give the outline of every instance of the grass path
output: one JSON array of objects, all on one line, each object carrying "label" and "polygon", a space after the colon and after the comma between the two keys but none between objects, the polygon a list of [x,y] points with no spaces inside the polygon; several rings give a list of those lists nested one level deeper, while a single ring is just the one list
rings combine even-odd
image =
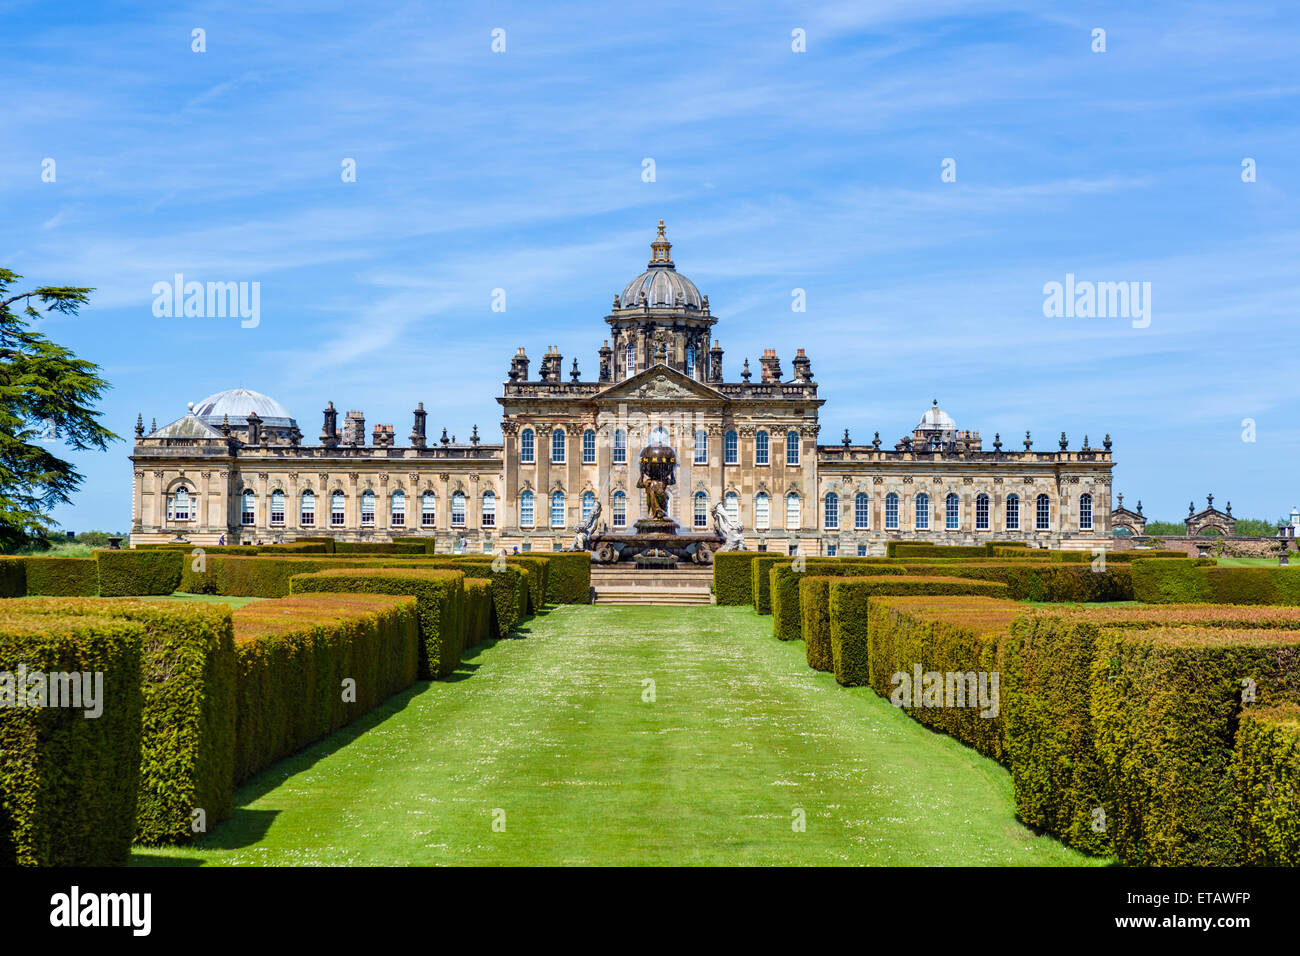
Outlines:
[{"label": "grass path", "polygon": [[[965,864],[1076,865],[1094,862],[1021,826],[1013,816],[1010,778],[1002,767],[948,738],[929,732],[865,688],[847,689],[805,666],[802,642],[781,643],[771,636],[771,620],[744,608],[569,607],[558,608],[529,622],[527,637],[479,646],[450,681],[420,684],[335,736],[269,769],[237,793],[235,814],[193,848],[137,851],[134,864],[320,865],[373,864]],[[493,832],[494,811],[504,811],[505,832]],[[655,702],[643,701],[646,679],[654,681]],[[804,833],[792,828],[798,810],[807,818]]]}]

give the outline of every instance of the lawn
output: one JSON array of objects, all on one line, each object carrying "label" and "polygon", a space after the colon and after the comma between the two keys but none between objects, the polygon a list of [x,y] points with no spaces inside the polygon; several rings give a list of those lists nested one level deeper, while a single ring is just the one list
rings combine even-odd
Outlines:
[{"label": "lawn", "polygon": [[188,601],[201,603],[226,604],[235,609],[250,603],[267,599],[263,598],[197,594],[193,594],[179,591],[167,596],[158,596],[149,600],[165,600]]},{"label": "lawn", "polygon": [[865,688],[841,689],[830,676],[806,668],[803,643],[773,640],[770,620],[745,609],[564,606],[529,621],[525,638],[480,644],[451,680],[419,684],[344,731],[269,769],[237,792],[235,814],[192,848],[136,850],[133,865],[670,864],[1083,865],[1099,863],[1027,830],[1014,818],[1010,777],[1003,768],[950,738],[931,733]]}]

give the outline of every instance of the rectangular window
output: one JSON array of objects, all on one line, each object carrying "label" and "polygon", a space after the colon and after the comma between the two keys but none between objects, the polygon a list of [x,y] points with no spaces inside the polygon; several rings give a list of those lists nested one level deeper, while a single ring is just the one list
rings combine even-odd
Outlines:
[{"label": "rectangular window", "polygon": [[557,494],[553,494],[551,501],[551,507],[550,522],[552,527],[557,528],[561,528],[565,527],[565,499],[563,495]]},{"label": "rectangular window", "polygon": [[855,506],[854,510],[855,524],[855,529],[869,529],[870,515],[869,497],[864,494],[858,494],[855,498]]},{"label": "rectangular window", "polygon": [[520,522],[522,526],[529,527],[534,526],[534,500],[532,494],[527,494],[522,497],[520,505]]},{"label": "rectangular window", "polygon": [[707,464],[707,432],[703,430],[696,430],[694,438],[694,449],[693,464]]},{"label": "rectangular window", "polygon": [[301,524],[306,527],[314,526],[314,504],[311,509],[305,507],[300,516]]},{"label": "rectangular window", "polygon": [[1011,495],[1006,502],[1006,530],[1012,531],[1019,530],[1019,501],[1017,496]]},{"label": "rectangular window", "polygon": [[960,517],[959,504],[959,499],[955,496],[950,496],[946,499],[945,520],[945,528],[950,531],[959,530]]},{"label": "rectangular window", "polygon": [[627,460],[627,439],[625,431],[620,429],[615,431],[613,451],[613,464],[626,464]]},{"label": "rectangular window", "polygon": [[343,526],[345,517],[344,507],[342,499],[334,499],[331,508],[330,522],[332,526]]},{"label": "rectangular window", "polygon": [[466,515],[465,506],[465,497],[458,493],[452,499],[451,522],[453,526],[462,527],[465,525]]},{"label": "rectangular window", "polygon": [[755,528],[761,530],[768,530],[770,521],[769,498],[764,494],[758,496],[755,503]]},{"label": "rectangular window", "polygon": [[374,509],[375,505],[373,496],[363,496],[361,506],[361,522],[362,526],[373,526],[375,521],[375,513]]},{"label": "rectangular window", "polygon": [[615,495],[613,501],[613,526],[620,528],[626,526],[627,513],[626,508],[626,496],[620,493]]},{"label": "rectangular window", "polygon": [[797,556],[798,552],[798,548],[797,544],[790,544],[788,548],[787,552],[789,556]]},{"label": "rectangular window", "polygon": [[989,498],[985,495],[979,495],[976,501],[976,530],[989,530]]},{"label": "rectangular window", "polygon": [[868,550],[866,545],[857,545],[857,557],[867,557],[867,550]]},{"label": "rectangular window", "polygon": [[1036,530],[1050,530],[1050,502],[1048,496],[1044,495],[1040,495],[1037,500],[1036,517]]},{"label": "rectangular window", "polygon": [[892,494],[886,497],[885,516],[885,525],[886,529],[899,529],[899,500],[897,495]]},{"label": "rectangular window", "polygon": [[833,544],[829,544],[827,547],[827,557],[837,557],[837,546]]},{"label": "rectangular window", "polygon": [[285,522],[285,516],[283,502],[282,500],[278,502],[273,497],[270,518],[270,522],[272,526],[283,526]]},{"label": "rectangular window", "polygon": [[825,525],[826,529],[838,529],[839,525],[839,515],[838,498],[833,494],[827,494],[825,501]]},{"label": "rectangular window", "polygon": [[769,464],[769,436],[765,431],[759,431],[755,437],[755,464],[759,466],[765,466]]},{"label": "rectangular window", "polygon": [[918,530],[929,530],[929,497],[923,494],[917,496],[915,500],[915,528]]},{"label": "rectangular window", "polygon": [[596,438],[594,430],[588,430],[584,432],[582,444],[583,464],[596,464]]},{"label": "rectangular window", "polygon": [[483,497],[481,512],[481,523],[482,527],[487,528],[495,527],[495,495],[487,495]]},{"label": "rectangular window", "polygon": [[526,429],[521,433],[520,446],[520,459],[522,463],[533,463],[535,456],[534,433],[531,429]]},{"label": "rectangular window", "polygon": [[1080,497],[1080,529],[1088,531],[1093,530],[1092,500],[1091,495],[1086,494]]},{"label": "rectangular window", "polygon": [[724,463],[730,465],[738,464],[738,437],[736,431],[727,431],[724,437]]},{"label": "rectangular window", "polygon": [[798,465],[800,460],[800,450],[798,433],[794,431],[790,431],[787,435],[786,444],[786,465]]}]

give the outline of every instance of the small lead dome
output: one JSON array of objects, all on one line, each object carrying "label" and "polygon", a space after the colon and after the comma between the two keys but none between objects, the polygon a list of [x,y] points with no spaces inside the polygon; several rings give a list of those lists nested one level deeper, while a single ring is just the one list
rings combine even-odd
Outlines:
[{"label": "small lead dome", "polygon": [[210,395],[194,405],[193,414],[206,424],[219,427],[227,416],[231,425],[241,426],[246,424],[248,416],[255,412],[262,421],[262,426],[269,428],[292,428],[296,423],[288,410],[278,402],[264,394],[244,388],[235,388]]},{"label": "small lead dome", "polygon": [[628,283],[619,297],[619,308],[634,308],[640,306],[642,292],[646,297],[646,304],[652,308],[679,308],[699,310],[703,307],[702,297],[697,287],[689,278],[677,273],[670,255],[671,244],[666,238],[662,218],[659,222],[657,238],[651,243],[652,253],[647,270]]}]

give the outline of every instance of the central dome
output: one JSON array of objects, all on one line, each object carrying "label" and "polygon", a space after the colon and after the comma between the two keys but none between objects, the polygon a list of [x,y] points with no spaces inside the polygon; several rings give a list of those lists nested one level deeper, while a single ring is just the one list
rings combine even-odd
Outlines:
[{"label": "central dome", "polygon": [[219,427],[228,415],[231,425],[245,425],[249,415],[256,412],[265,427],[291,427],[296,424],[289,411],[275,400],[261,393],[243,388],[237,388],[216,393],[207,397],[194,405],[193,414],[206,424]]},{"label": "central dome", "polygon": [[645,295],[645,304],[651,308],[681,308],[699,310],[703,308],[703,299],[697,287],[691,280],[677,272],[669,254],[672,244],[665,238],[663,221],[660,219],[658,235],[652,243],[652,257],[646,270],[627,284],[618,299],[618,308],[637,308],[642,305],[641,296]]}]

